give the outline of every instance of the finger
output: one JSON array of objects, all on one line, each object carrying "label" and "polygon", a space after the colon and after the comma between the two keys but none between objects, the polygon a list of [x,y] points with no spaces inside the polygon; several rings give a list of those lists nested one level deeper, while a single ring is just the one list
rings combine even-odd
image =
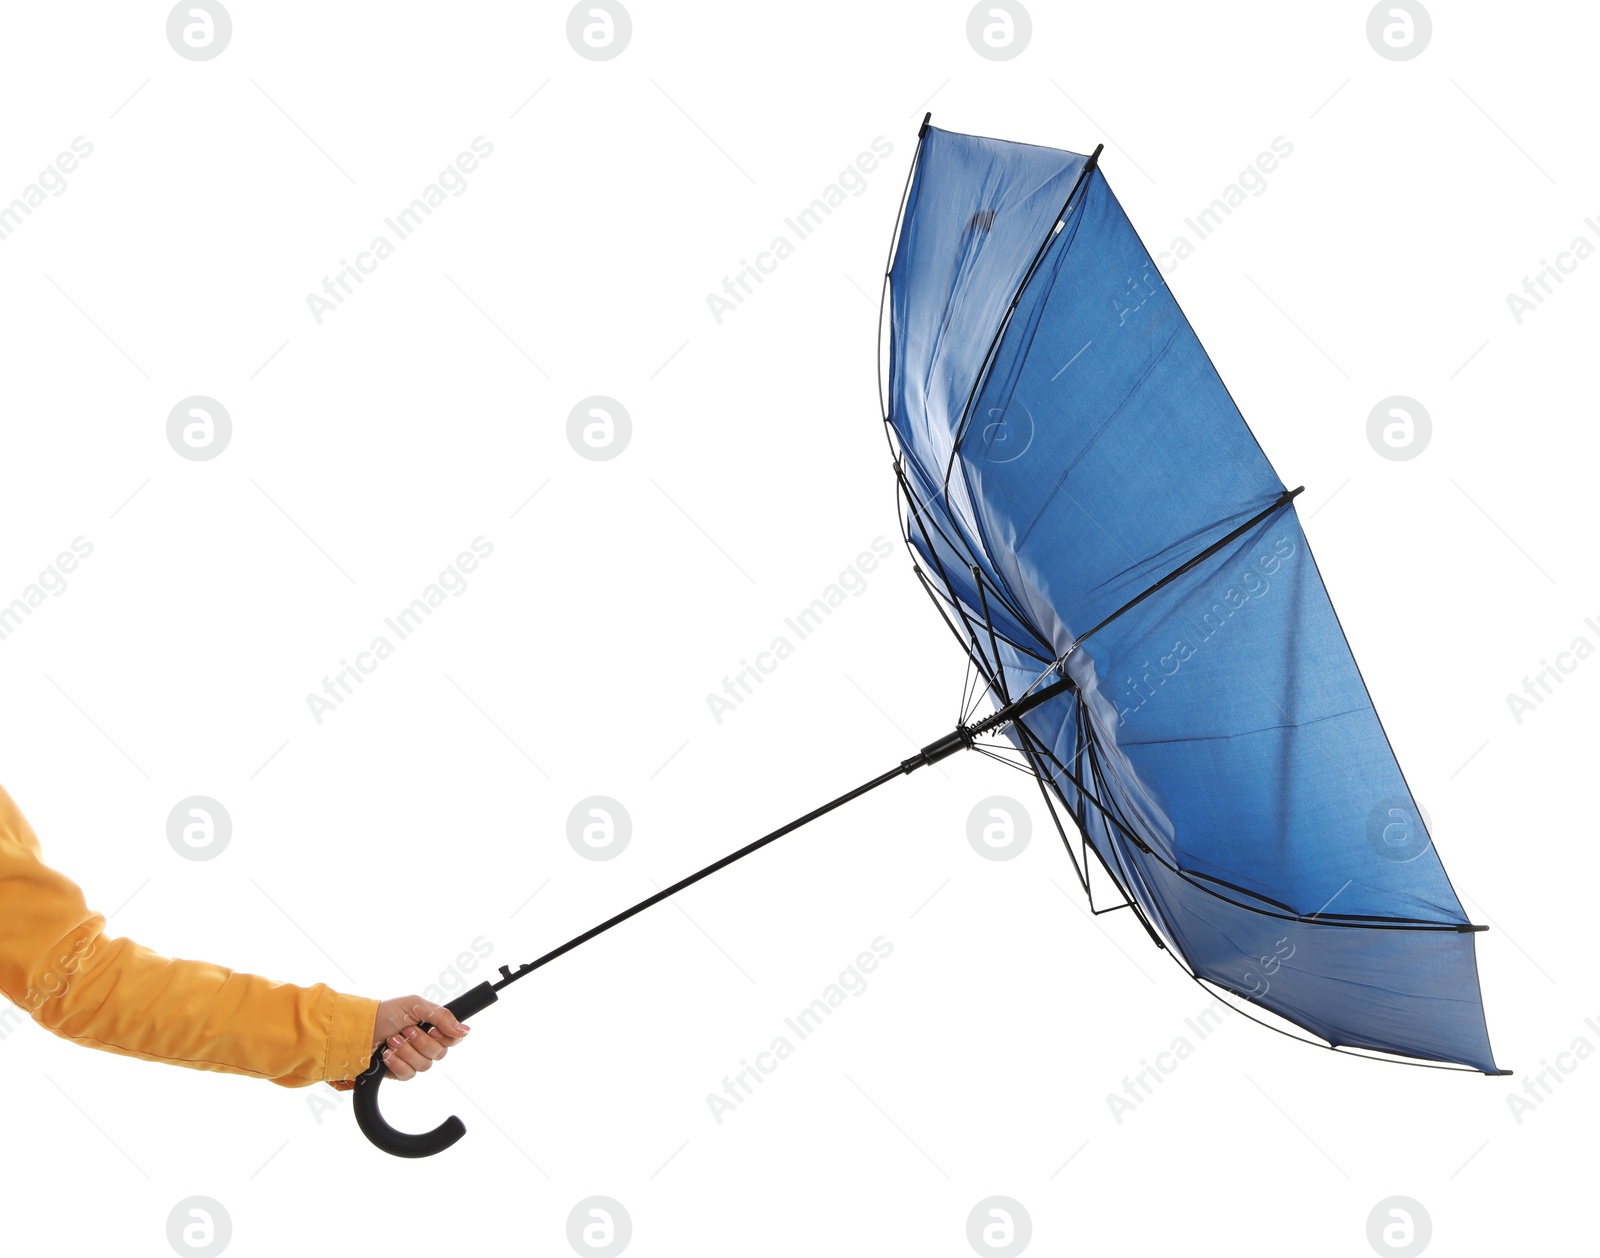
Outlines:
[{"label": "finger", "polygon": [[464,1042],[464,1037],[448,1035],[437,1027],[431,1027],[426,1034],[446,1048],[454,1047]]},{"label": "finger", "polygon": [[453,1042],[457,1042],[466,1035],[470,1028],[455,1017],[446,1006],[434,1004],[415,996],[408,1007],[408,1012],[415,1022],[426,1022],[441,1032]]},{"label": "finger", "polygon": [[385,1048],[383,1057],[386,1067],[393,1078],[400,1081],[409,1080],[415,1076],[416,1071],[399,1057],[398,1050],[391,1046]]},{"label": "finger", "polygon": [[390,1038],[389,1044],[397,1059],[410,1068],[413,1073],[419,1073],[431,1068],[432,1060],[416,1048],[412,1041],[406,1040],[402,1034]]},{"label": "finger", "polygon": [[448,1045],[439,1042],[416,1027],[407,1027],[399,1034],[406,1042],[407,1046],[428,1060],[435,1061],[443,1058],[448,1049]]}]

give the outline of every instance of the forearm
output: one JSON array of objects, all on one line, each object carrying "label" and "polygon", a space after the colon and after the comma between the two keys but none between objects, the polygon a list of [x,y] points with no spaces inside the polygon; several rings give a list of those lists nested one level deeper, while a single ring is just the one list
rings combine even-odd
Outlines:
[{"label": "forearm", "polygon": [[77,884],[42,862],[36,837],[9,796],[0,788],[0,991],[53,1033],[75,1042],[132,1057],[262,1078],[290,1087],[352,1078],[368,1065],[378,1001],[344,994],[322,984],[299,987],[201,961],[166,958],[128,939],[106,937],[104,916],[90,911]]},{"label": "forearm", "polygon": [[103,936],[97,914],[58,947],[53,976],[43,975],[24,1003],[37,1023],[62,1038],[114,1053],[193,1068],[259,1077],[289,1088],[352,1078],[368,1065],[378,1001],[338,992],[323,984],[301,987],[235,971],[207,962],[163,957],[131,940]]}]

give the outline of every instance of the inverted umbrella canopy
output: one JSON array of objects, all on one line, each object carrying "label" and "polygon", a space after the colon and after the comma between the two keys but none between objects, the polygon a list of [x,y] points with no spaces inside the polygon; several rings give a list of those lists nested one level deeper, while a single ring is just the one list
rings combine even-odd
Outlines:
[{"label": "inverted umbrella canopy", "polygon": [[[1149,933],[1197,980],[1280,1016],[1334,1048],[1496,1073],[1479,990],[1471,925],[1454,894],[1373,708],[1294,513],[1293,497],[1273,471],[1099,170],[1097,157],[931,129],[925,118],[885,279],[890,295],[888,423],[910,546],[922,580],[946,616],[996,705],[866,782],[719,859],[448,1005],[458,1019],[474,1015],[531,972],[866,793],[1000,734],[1080,830],[1082,858],[1066,845],[1088,893],[1090,851]],[[396,1157],[431,1157],[465,1134],[457,1117],[415,1135],[392,1128],[380,1112],[381,1049],[357,1081],[353,1111],[364,1135]]]},{"label": "inverted umbrella canopy", "polygon": [[1286,491],[1092,157],[924,127],[892,258],[887,419],[897,454],[908,539],[922,574],[999,702],[1008,702],[1052,675],[1071,685],[1004,728],[1146,926],[1198,978],[1268,1009],[1332,1045],[1458,1064],[1498,1074],[1485,1030],[1471,925],[1447,877],[1360,676]]}]

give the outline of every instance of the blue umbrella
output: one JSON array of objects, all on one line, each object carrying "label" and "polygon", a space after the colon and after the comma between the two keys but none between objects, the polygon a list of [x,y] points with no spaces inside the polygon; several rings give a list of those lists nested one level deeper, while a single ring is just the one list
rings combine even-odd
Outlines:
[{"label": "blue umbrella", "polygon": [[[885,278],[890,313],[886,429],[894,455],[906,537],[923,583],[983,681],[958,727],[882,774],[653,895],[531,962],[450,1002],[458,1019],[483,1010],[507,984],[869,790],[965,749],[999,744],[1037,780],[1086,894],[1093,861],[1151,937],[1197,981],[1308,1033],[1309,1042],[1353,1054],[1498,1075],[1481,1003],[1472,924],[1456,896],[1372,704],[1295,513],[1296,494],[1281,483],[1098,167],[1098,156],[936,130],[924,119]],[[455,1116],[427,1134],[400,1133],[383,1120],[376,1099],[385,1068],[376,1052],[355,1093],[356,1120],[372,1142],[398,1156],[425,1157],[452,1145],[466,1130]],[[1058,807],[1076,822],[1078,849],[1059,822]]]}]

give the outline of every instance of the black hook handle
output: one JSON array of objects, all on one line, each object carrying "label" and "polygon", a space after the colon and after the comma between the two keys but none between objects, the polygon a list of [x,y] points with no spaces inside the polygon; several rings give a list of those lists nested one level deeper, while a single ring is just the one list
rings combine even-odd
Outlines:
[{"label": "black hook handle", "polygon": [[[387,1069],[382,1059],[384,1047],[380,1045],[374,1052],[369,1068],[357,1078],[353,1106],[357,1123],[362,1133],[382,1151],[398,1157],[419,1158],[432,1156],[452,1146],[466,1133],[465,1124],[454,1114],[428,1133],[401,1132],[386,1122],[379,1108],[378,1089]],[[464,1020],[497,1001],[499,996],[490,982],[484,982],[445,1006],[457,1020]],[[417,1023],[426,1032],[432,1025],[424,1021]]]}]

